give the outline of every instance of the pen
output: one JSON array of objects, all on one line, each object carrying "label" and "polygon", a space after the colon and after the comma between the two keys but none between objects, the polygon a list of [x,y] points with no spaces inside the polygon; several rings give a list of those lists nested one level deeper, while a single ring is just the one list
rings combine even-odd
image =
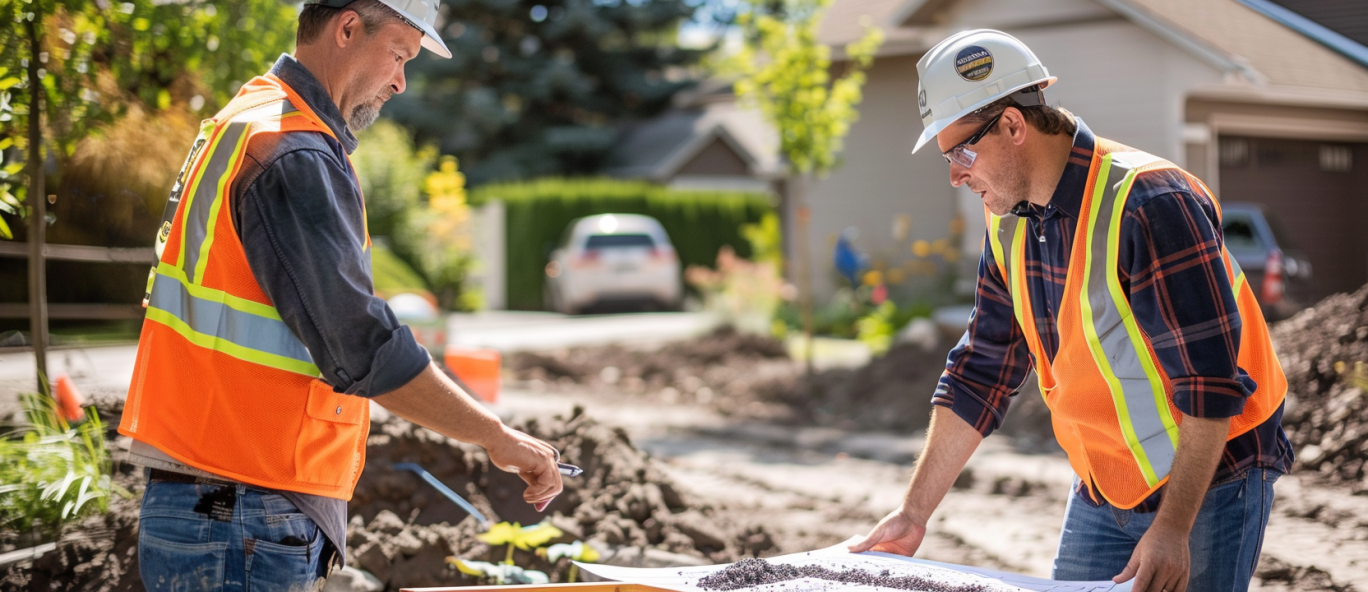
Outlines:
[{"label": "pen", "polygon": [[559,473],[564,476],[575,477],[583,473],[582,469],[576,466],[564,463],[558,463]]}]

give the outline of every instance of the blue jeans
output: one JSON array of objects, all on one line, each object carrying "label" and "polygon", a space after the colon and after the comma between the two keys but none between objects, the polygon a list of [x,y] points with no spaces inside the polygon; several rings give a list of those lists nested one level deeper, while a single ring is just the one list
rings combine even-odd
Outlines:
[{"label": "blue jeans", "polygon": [[[1196,592],[1242,592],[1247,591],[1259,557],[1274,495],[1273,484],[1282,473],[1271,470],[1254,468],[1211,486],[1203,501],[1189,538],[1191,564],[1188,590]],[[1055,580],[1109,580],[1123,571],[1139,541],[1153,522],[1156,513],[1137,513],[1107,505],[1094,508],[1071,493],[1052,575]]]},{"label": "blue jeans", "polygon": [[210,592],[311,591],[320,589],[329,571],[332,548],[316,524],[282,496],[246,486],[150,480],[144,493],[139,524],[139,562],[141,579],[148,592],[206,591]]}]

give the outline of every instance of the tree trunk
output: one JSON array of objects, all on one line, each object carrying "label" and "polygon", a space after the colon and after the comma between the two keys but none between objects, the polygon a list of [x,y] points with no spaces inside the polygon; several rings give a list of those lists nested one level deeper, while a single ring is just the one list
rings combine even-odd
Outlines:
[{"label": "tree trunk", "polygon": [[30,179],[27,195],[29,207],[29,295],[31,328],[30,335],[35,358],[39,392],[48,393],[46,348],[48,344],[48,329],[46,271],[43,249],[45,241],[47,196],[44,184],[44,163],[42,145],[43,84],[39,74],[41,49],[42,15],[40,11],[41,3],[33,3],[33,17],[26,23],[30,46],[30,57],[28,61],[28,81],[31,95],[29,119],[29,149],[28,160]]}]

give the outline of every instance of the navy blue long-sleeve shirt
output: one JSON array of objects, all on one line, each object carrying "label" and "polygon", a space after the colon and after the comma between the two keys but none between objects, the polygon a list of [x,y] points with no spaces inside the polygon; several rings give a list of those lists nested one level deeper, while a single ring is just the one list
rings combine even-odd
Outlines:
[{"label": "navy blue long-sleeve shirt", "polygon": [[[385,302],[374,295],[362,192],[347,157],[358,145],[342,114],[320,82],[292,56],[282,55],[270,71],[284,81],[331,130],[337,139],[313,131],[275,135],[249,146],[244,166],[233,188],[232,217],[253,275],[293,333],[305,344],[323,379],[338,392],[365,397],[384,395],[409,382],[426,368],[431,359],[406,326],[400,324]],[[279,491],[316,522],[340,553],[345,549],[346,501],[295,492]]]}]

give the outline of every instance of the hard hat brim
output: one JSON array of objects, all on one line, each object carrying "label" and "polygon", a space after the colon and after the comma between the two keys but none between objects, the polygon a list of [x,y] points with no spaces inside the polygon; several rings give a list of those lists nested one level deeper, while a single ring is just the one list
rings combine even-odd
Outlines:
[{"label": "hard hat brim", "polygon": [[1049,77],[1042,80],[1037,80],[1015,86],[1004,92],[987,98],[962,109],[952,116],[934,121],[931,125],[926,127],[912,150],[913,155],[928,143],[935,139],[937,135],[947,127],[965,116],[994,102],[1033,85],[1040,84],[1042,89],[1052,85],[1057,81],[1057,77]]},{"label": "hard hat brim", "polygon": [[405,14],[407,18],[421,29],[424,34],[422,42],[423,47],[444,58],[450,59],[452,54],[436,30],[434,26],[425,22],[419,20],[413,19],[411,15]]}]

